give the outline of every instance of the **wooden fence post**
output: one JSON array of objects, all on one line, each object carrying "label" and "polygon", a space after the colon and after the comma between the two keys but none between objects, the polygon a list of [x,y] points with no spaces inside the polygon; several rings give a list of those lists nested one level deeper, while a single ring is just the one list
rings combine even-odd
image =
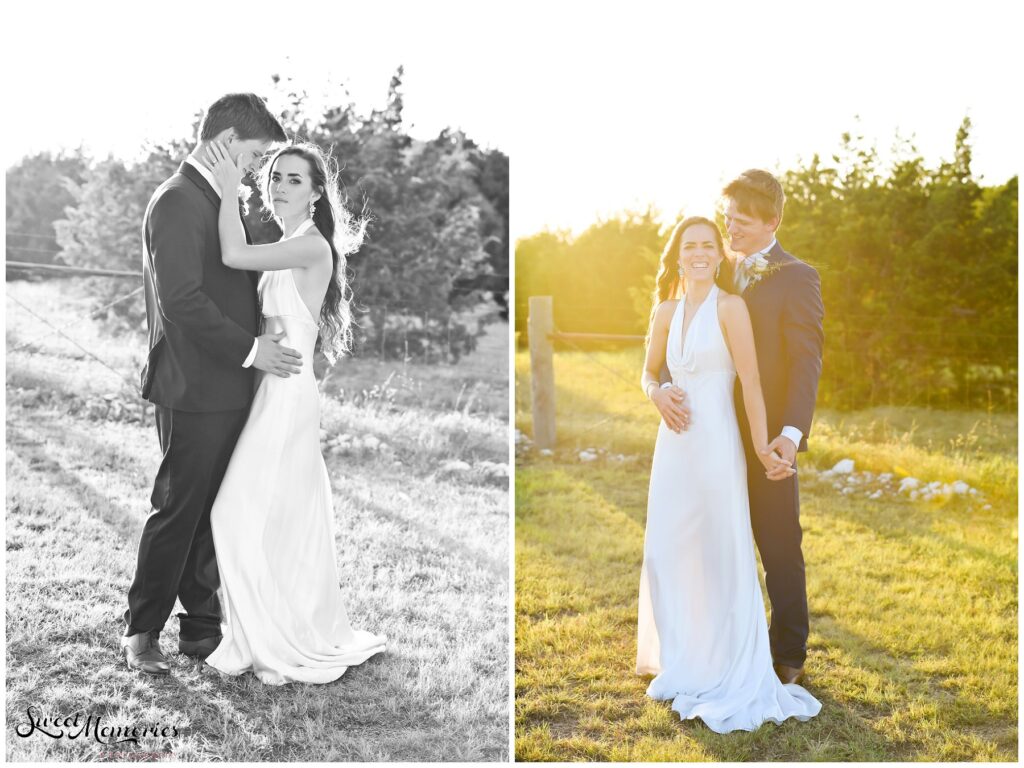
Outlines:
[{"label": "wooden fence post", "polygon": [[556,438],[555,421],[555,392],[553,362],[553,346],[549,335],[554,332],[553,313],[553,301],[551,296],[530,296],[529,301],[528,326],[531,374],[531,391],[534,441],[538,448],[553,450]]}]

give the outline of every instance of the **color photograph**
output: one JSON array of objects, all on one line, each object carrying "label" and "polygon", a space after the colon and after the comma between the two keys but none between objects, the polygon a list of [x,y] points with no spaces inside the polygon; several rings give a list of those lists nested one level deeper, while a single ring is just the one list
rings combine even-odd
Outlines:
[{"label": "color photograph", "polygon": [[600,5],[583,19],[561,6],[538,18],[524,71],[532,118],[519,124],[512,149],[515,336],[515,756],[519,761],[1016,761],[1018,757],[1018,462],[1018,139],[1022,107],[995,85],[1016,69],[1015,44],[1002,8],[992,3],[916,7],[871,2],[842,8],[818,3],[665,4],[641,1],[622,14]]}]

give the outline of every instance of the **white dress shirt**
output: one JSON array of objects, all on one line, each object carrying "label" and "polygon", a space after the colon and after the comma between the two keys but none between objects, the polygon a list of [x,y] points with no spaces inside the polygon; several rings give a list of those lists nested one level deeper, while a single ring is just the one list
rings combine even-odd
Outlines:
[{"label": "white dress shirt", "polygon": [[[741,261],[749,276],[749,271],[755,260],[759,256],[767,257],[770,251],[777,245],[777,240],[774,236],[771,241],[766,247],[759,251],[749,255]],[[788,438],[798,448],[804,435],[801,430],[792,426],[784,426],[781,431],[781,436]]]},{"label": "white dress shirt", "polygon": [[[196,160],[192,155],[186,157],[185,162],[195,168],[210,185],[218,197],[222,197],[222,191],[218,182],[210,170],[201,163]],[[251,366],[256,356],[258,348],[258,339],[254,339],[254,343],[248,355],[242,365],[242,367],[247,368]]]}]

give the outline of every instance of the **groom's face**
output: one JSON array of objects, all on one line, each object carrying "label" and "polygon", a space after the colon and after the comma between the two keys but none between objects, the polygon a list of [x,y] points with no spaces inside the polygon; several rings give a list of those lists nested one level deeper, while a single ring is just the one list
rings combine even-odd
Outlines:
[{"label": "groom's face", "polygon": [[740,211],[735,200],[729,199],[725,214],[726,233],[729,239],[729,249],[734,252],[746,256],[763,250],[771,241],[778,226],[778,220],[774,219],[765,222],[753,214]]},{"label": "groom's face", "polygon": [[236,139],[229,147],[229,153],[237,164],[241,160],[244,164],[243,170],[247,172],[252,170],[256,166],[257,162],[269,149],[272,143],[270,140],[262,139],[256,139],[242,140]]},{"label": "groom's face", "polygon": [[250,171],[256,166],[259,159],[266,154],[273,142],[270,138],[261,138],[241,139],[234,128],[227,128],[212,139],[224,144],[231,159],[237,164],[241,163],[242,170],[246,172]]}]

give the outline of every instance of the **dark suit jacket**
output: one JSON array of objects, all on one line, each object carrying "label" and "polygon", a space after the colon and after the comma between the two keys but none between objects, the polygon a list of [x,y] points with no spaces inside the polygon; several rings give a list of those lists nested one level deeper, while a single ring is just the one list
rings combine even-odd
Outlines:
[{"label": "dark suit jacket", "polygon": [[[766,411],[769,440],[780,434],[784,426],[792,426],[801,430],[804,436],[797,450],[806,452],[822,365],[823,335],[823,310],[819,275],[814,268],[789,254],[777,243],[767,255],[770,272],[748,287],[742,294],[750,314]],[[746,440],[749,433],[739,380],[736,381],[736,411]]]},{"label": "dark suit jacket", "polygon": [[218,228],[219,197],[197,170],[184,162],[176,173],[156,190],[148,205],[143,224],[143,269],[149,337],[149,357],[142,374],[142,396],[154,404],[195,413],[247,408],[252,398],[254,369],[242,367],[258,332],[257,273],[231,269],[222,264]]}]

